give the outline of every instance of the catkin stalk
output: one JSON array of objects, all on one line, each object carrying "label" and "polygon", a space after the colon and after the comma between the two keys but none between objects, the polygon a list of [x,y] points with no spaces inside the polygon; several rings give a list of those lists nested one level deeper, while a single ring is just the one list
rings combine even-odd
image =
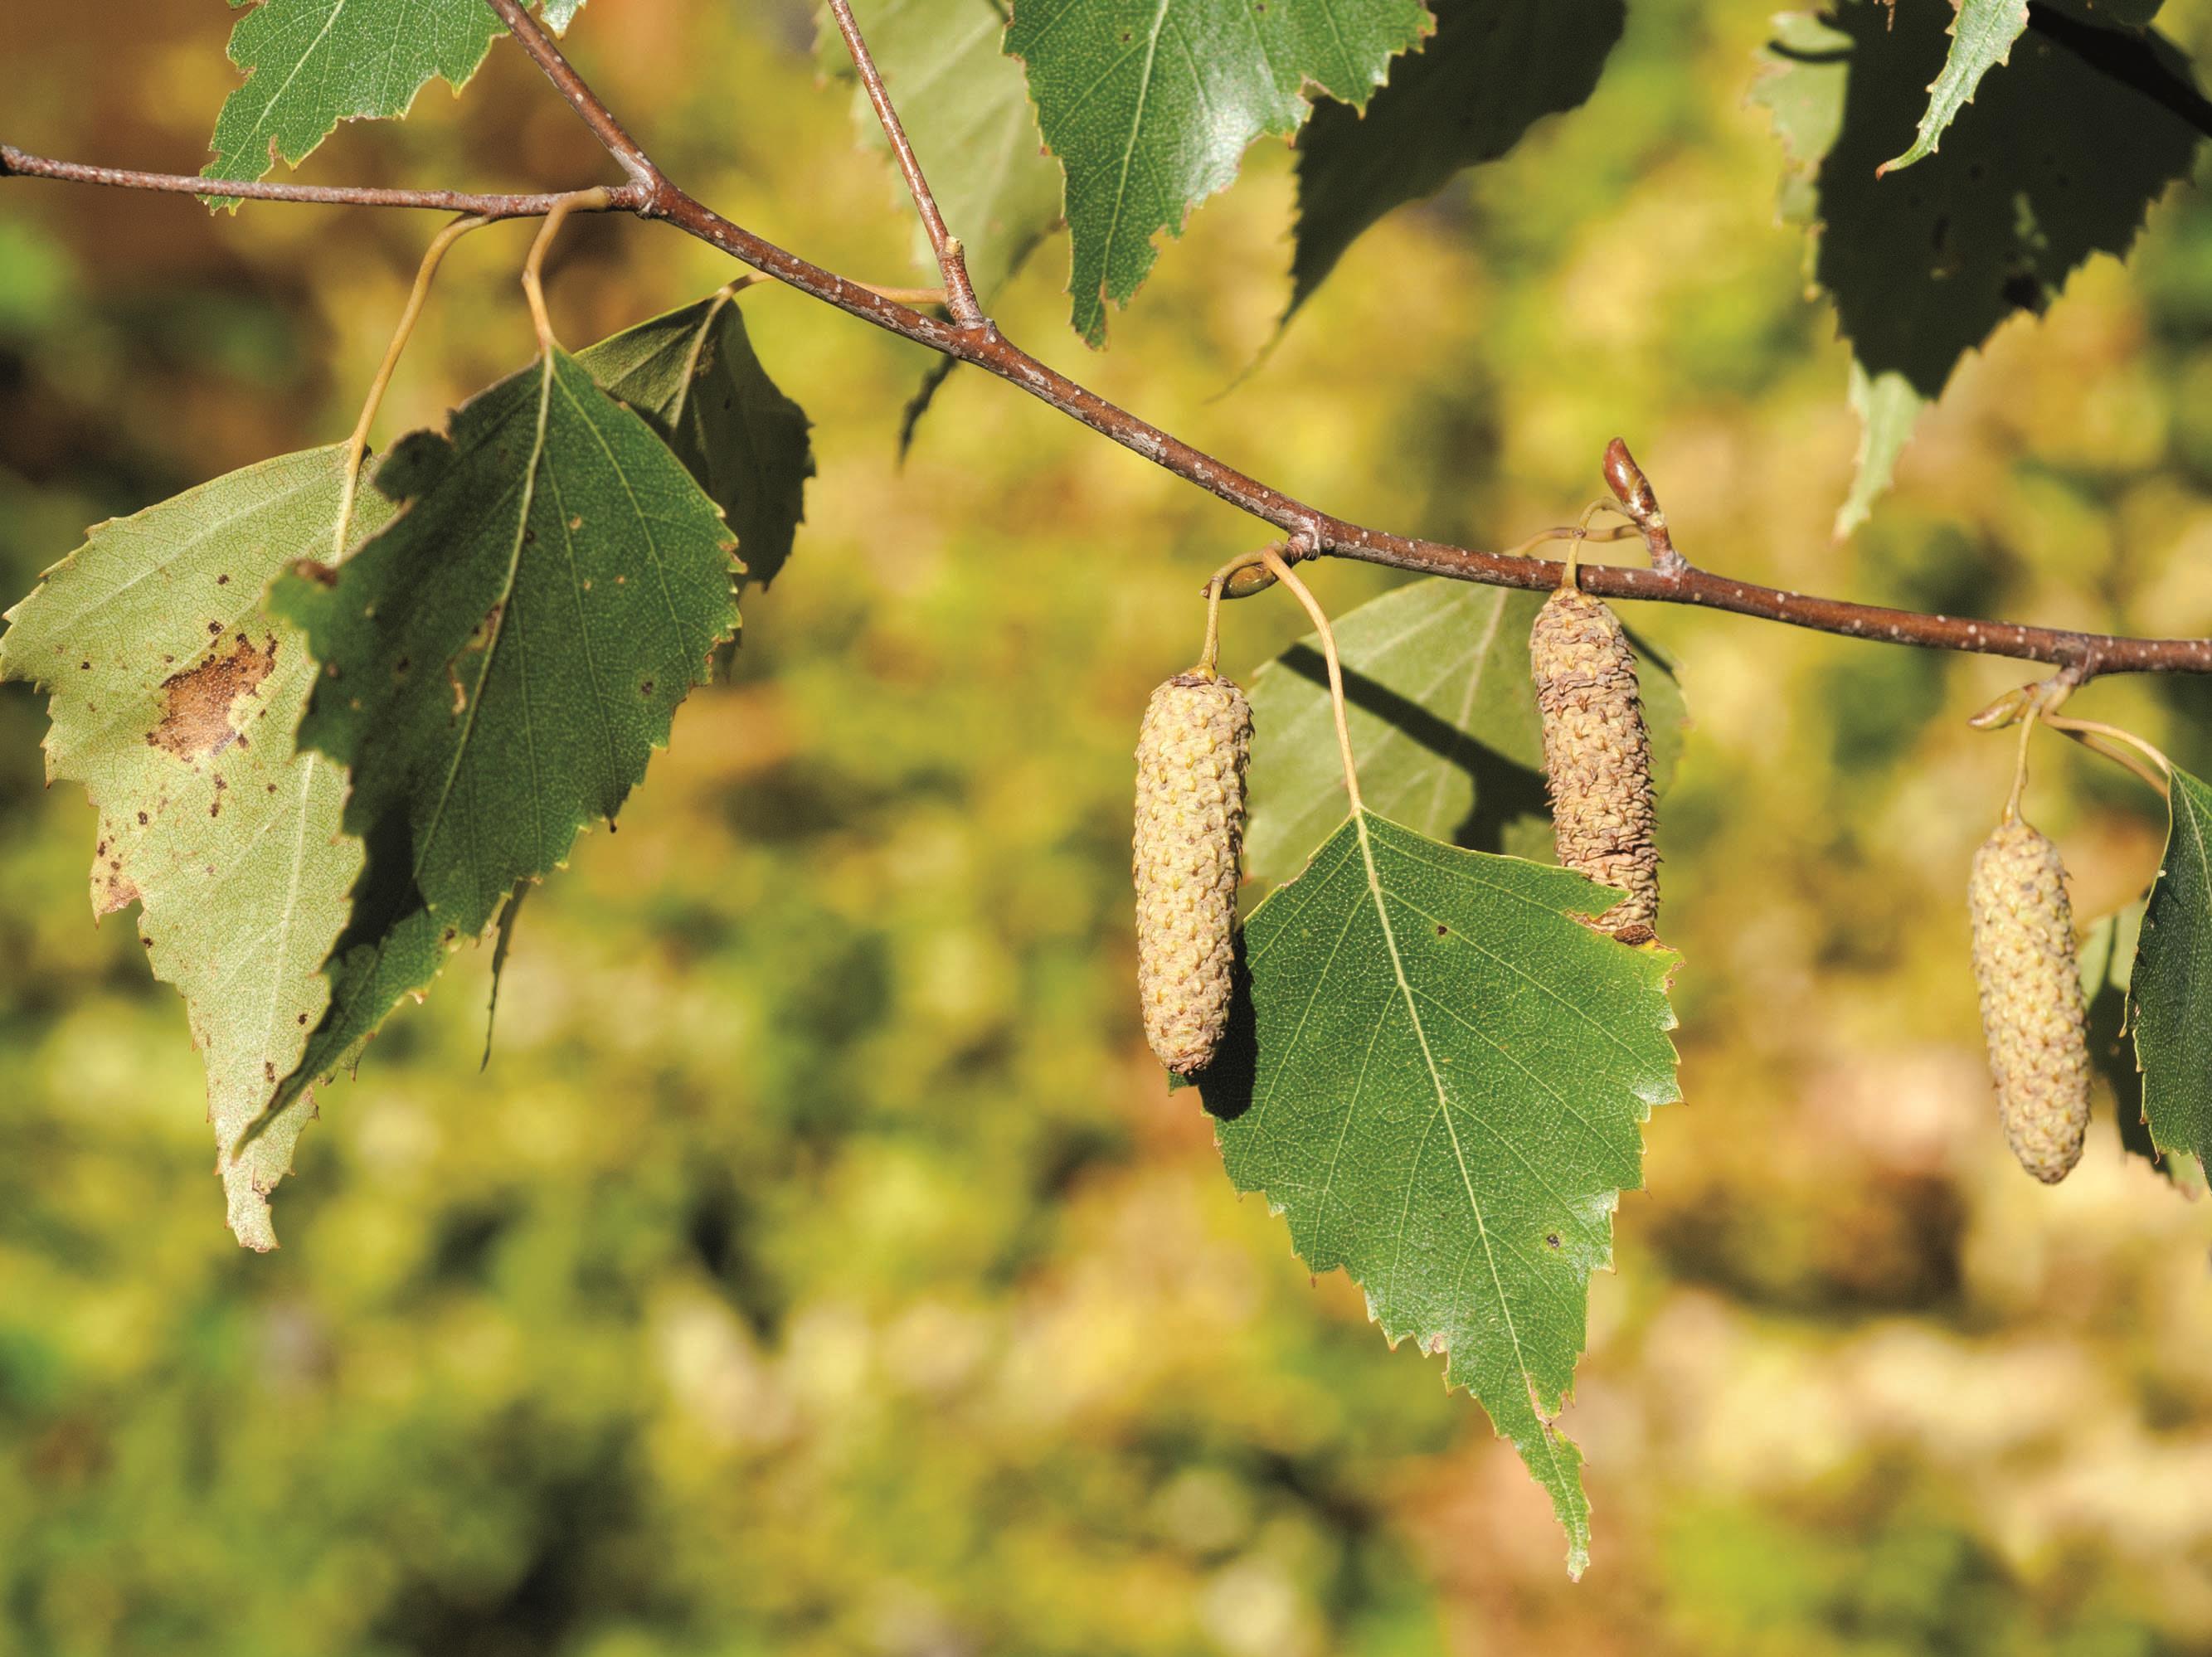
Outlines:
[{"label": "catkin stalk", "polygon": [[1626,895],[1595,923],[1625,942],[1641,942],[1655,936],[1658,908],[1657,859],[1649,737],[1641,707],[1635,658],[1618,620],[1604,603],[1573,587],[1562,587],[1539,610],[1530,637],[1531,664],[1539,703],[1557,854],[1563,865]]},{"label": "catkin stalk", "polygon": [[1194,672],[1172,677],[1156,689],[1146,709],[1138,748],[1133,872],[1137,897],[1139,989],[1146,1039],[1161,1064],[1180,1076],[1202,1071],[1214,1058],[1225,1028],[1231,991],[1236,904],[1245,811],[1244,776],[1252,727],[1250,708],[1242,691],[1228,679]]},{"label": "catkin stalk", "polygon": [[2016,819],[2000,825],[1977,852],[1971,870],[1969,903],[1982,1021],[2004,1135],[2024,1168],[2046,1184],[2063,1180],[2081,1156],[2089,1108],[2090,1063],[2086,1041],[2083,996],[2063,863],[2055,845],[2026,822]]}]

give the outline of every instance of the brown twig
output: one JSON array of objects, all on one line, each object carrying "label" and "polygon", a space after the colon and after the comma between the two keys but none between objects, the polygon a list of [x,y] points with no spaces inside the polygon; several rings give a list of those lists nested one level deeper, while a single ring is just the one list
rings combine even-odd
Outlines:
[{"label": "brown twig", "polygon": [[[1558,585],[1563,566],[1554,561],[1469,549],[1369,528],[1325,513],[1223,463],[1109,402],[1030,355],[991,326],[968,331],[899,306],[763,240],[669,185],[644,209],[803,292],[919,344],[985,369],[1149,460],[1289,533],[1310,532],[1323,553],[1420,573],[1498,586],[1548,592]],[[2212,672],[2212,639],[2142,640],[1912,612],[1769,588],[1686,567],[1678,573],[1592,564],[1583,568],[1583,589],[1601,597],[1693,604],[1844,636],[2077,666],[2083,677],[2120,672]]]},{"label": "brown twig", "polygon": [[549,33],[529,13],[525,0],[485,0],[516,39],[635,184],[650,188],[665,183],[659,168],[629,135],[610,109],[571,65]]},{"label": "brown twig", "polygon": [[[667,222],[769,276],[895,335],[1001,378],[1109,439],[1286,533],[1303,557],[1329,555],[1450,579],[1539,592],[1558,586],[1564,566],[1549,559],[1466,549],[1369,528],[1321,512],[1142,420],[1029,355],[985,320],[971,326],[927,315],[804,259],[729,221],[665,179],[516,0],[485,0],[633,178],[633,185],[608,191],[605,203]],[[1837,635],[2054,664],[2075,683],[2107,673],[2212,673],[2212,638],[2137,639],[1896,610],[1762,586],[1694,568],[1674,554],[1670,538],[1652,548],[1655,568],[1583,564],[1580,586],[1597,597],[1696,605]],[[369,205],[437,206],[499,217],[544,214],[567,193],[501,199],[440,192],[337,191],[303,193],[304,186],[256,187],[195,179],[179,181],[191,193],[226,192]],[[131,185],[151,176],[81,168],[66,174],[85,182]],[[1635,517],[1637,483],[1608,452],[1608,481],[1628,489],[1622,505]],[[11,172],[19,152],[0,150]]]},{"label": "brown twig", "polygon": [[929,240],[947,294],[947,307],[956,325],[967,328],[981,327],[986,321],[967,270],[963,246],[949,231],[851,9],[849,0],[829,0],[830,9],[843,38],[872,106],[883,129]]},{"label": "brown twig", "polygon": [[[0,174],[221,199],[233,197],[314,204],[428,209],[494,219],[544,216],[567,192],[489,194],[440,190],[420,191],[349,186],[320,186],[264,181],[230,180],[95,166],[33,155],[7,145],[0,145]],[[639,183],[610,190],[605,210],[639,211],[648,197],[647,186]]]}]

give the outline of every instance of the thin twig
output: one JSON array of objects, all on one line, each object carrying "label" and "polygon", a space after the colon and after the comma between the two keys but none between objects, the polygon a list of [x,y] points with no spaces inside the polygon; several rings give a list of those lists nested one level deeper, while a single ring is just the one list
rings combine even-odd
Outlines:
[{"label": "thin twig", "polygon": [[[161,173],[65,161],[31,155],[9,146],[0,144],[0,174],[221,199],[232,197],[316,204],[423,209],[471,215],[490,219],[544,216],[565,193],[488,194],[440,190],[422,191],[349,186],[325,186]],[[605,210],[639,211],[648,199],[649,189],[641,183],[610,191]]]},{"label": "thin twig", "polygon": [[[973,328],[925,314],[802,258],[726,219],[665,179],[515,0],[485,0],[637,183],[608,191],[605,203],[665,222],[765,275],[899,337],[1004,379],[1137,454],[1304,543],[1304,555],[1334,555],[1425,574],[1523,590],[1548,591],[1559,585],[1562,566],[1547,559],[1471,549],[1390,533],[1323,513],[1136,416],[1023,351],[988,323]],[[1835,635],[2054,664],[2078,684],[2104,673],[2212,673],[2212,638],[2140,639],[1904,610],[1761,586],[1686,566],[1677,569],[1583,566],[1581,588],[1602,598],[1697,605]],[[371,205],[441,206],[499,217],[550,212],[559,196],[500,198],[457,196],[450,192],[336,192],[301,196],[288,185],[252,194]],[[149,175],[73,174],[89,183],[135,184]],[[194,193],[237,189],[232,184],[191,179],[178,186]],[[19,153],[0,149],[11,171]]]},{"label": "thin twig", "polygon": [[949,231],[851,9],[849,0],[829,0],[829,6],[855,65],[866,92],[889,143],[930,243],[948,296],[947,307],[956,324],[970,329],[984,325],[985,319],[967,270],[963,246]]},{"label": "thin twig", "polygon": [[[909,341],[985,369],[1155,464],[1290,534],[1310,531],[1327,555],[1487,585],[1547,592],[1558,585],[1561,567],[1553,561],[1481,551],[1391,534],[1325,513],[1224,464],[1113,404],[1035,358],[992,327],[967,331],[892,303],[745,230],[673,186],[665,186],[645,210],[785,283]],[[1675,574],[1617,566],[1587,566],[1582,588],[1600,597],[1698,605],[1844,636],[2078,666],[2083,679],[2107,673],[2161,672],[2212,673],[2212,639],[2142,640],[1902,610],[1765,587],[1692,568]]]},{"label": "thin twig", "polygon": [[657,167],[629,134],[610,109],[570,64],[550,33],[530,14],[523,0],[485,0],[521,46],[635,183],[649,190],[665,185],[665,180]]}]

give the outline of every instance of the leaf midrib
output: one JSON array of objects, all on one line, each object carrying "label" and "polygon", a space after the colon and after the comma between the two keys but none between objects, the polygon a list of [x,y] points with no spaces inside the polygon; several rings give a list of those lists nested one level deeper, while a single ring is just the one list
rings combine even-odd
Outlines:
[{"label": "leaf midrib", "polygon": [[1500,1274],[1481,1204],[1476,1193],[1442,1078],[1436,1064],[1416,998],[1406,975],[1403,961],[1388,913],[1368,824],[1369,813],[1357,807],[1352,814],[1370,900],[1380,925],[1399,994],[1414,1032],[1437,1100],[1437,1113],[1443,1120],[1492,1282],[1512,1352],[1554,1479],[1565,1489],[1566,1472],[1558,1464],[1556,1446],[1552,1435],[1545,1431],[1537,1384],[1528,1362],[1509,1296]]},{"label": "leaf midrib", "polygon": [[[535,502],[538,473],[545,451],[555,365],[553,353],[544,353],[532,447],[526,468],[507,568],[499,591],[498,610],[483,651],[484,662],[469,703],[462,728],[457,736],[437,803],[414,850],[410,872],[419,889],[428,851],[436,843],[459,771],[471,743],[498,651],[503,640],[531,515]],[[541,792],[533,776],[533,797]]]}]

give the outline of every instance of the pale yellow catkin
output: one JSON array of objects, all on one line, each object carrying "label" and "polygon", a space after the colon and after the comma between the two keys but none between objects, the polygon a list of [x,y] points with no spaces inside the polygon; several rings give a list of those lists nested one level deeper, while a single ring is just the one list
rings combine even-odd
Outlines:
[{"label": "pale yellow catkin", "polygon": [[1658,912],[1658,865],[1649,736],[1642,710],[1635,658],[1618,620],[1601,601],[1571,587],[1562,587],[1542,606],[1532,628],[1529,652],[1539,704],[1557,854],[1563,865],[1626,895],[1595,923],[1624,941],[1645,941],[1655,935]]},{"label": "pale yellow catkin", "polygon": [[1145,715],[1138,750],[1133,865],[1137,899],[1139,988],[1146,1036],[1159,1062],[1178,1076],[1198,1073],[1212,1062],[1225,1029],[1232,987],[1236,901],[1245,813],[1244,777],[1252,728],[1249,703],[1231,681],[1194,672],[1171,678],[1155,689]]},{"label": "pale yellow catkin", "polygon": [[2089,1110],[2090,1062],[2087,1047],[2083,995],[2063,862],[2054,844],[2026,822],[2016,819],[2001,825],[1978,849],[1972,861],[1969,888],[1974,962],[1983,1025],[2003,1132],[2027,1173],[2049,1184],[2063,1179],[2081,1156]]}]

